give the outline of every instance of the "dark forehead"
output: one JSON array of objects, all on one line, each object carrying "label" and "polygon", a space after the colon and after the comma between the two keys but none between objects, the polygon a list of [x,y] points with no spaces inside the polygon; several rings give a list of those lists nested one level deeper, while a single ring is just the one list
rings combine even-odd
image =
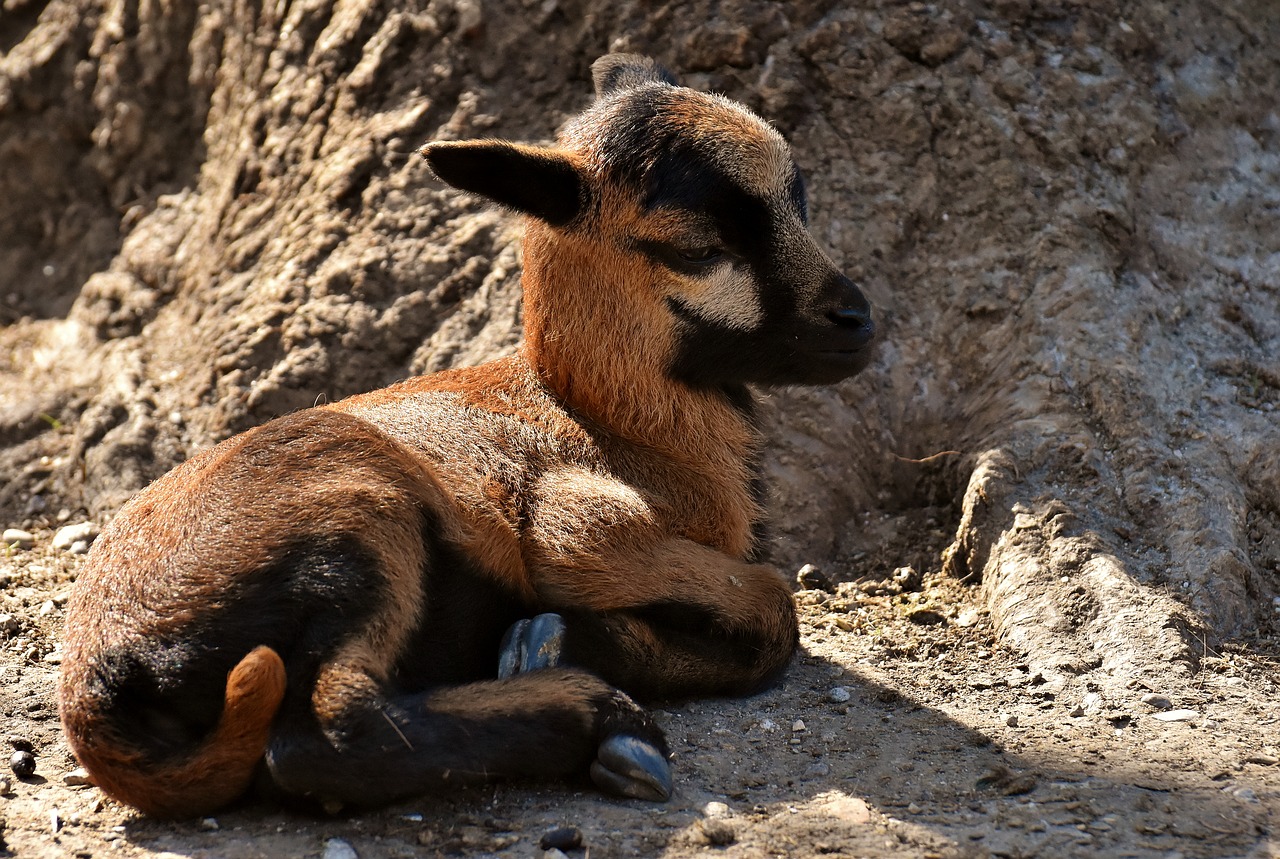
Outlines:
[{"label": "dark forehead", "polygon": [[[682,87],[652,86],[634,90],[602,106],[596,119],[597,161],[608,178],[642,185],[647,204],[688,204],[695,187],[715,178],[715,185],[735,185],[751,197],[775,200],[791,195],[798,177],[787,143],[772,129],[740,105]],[[681,193],[682,183],[694,186]]]}]

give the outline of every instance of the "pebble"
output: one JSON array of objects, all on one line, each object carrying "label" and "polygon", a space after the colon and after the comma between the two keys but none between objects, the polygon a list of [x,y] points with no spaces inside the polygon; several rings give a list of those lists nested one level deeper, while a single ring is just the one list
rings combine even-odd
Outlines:
[{"label": "pebble", "polygon": [[1177,709],[1161,712],[1153,713],[1152,718],[1162,721],[1188,721],[1196,718],[1200,715],[1197,711],[1186,709]]},{"label": "pebble", "polygon": [[1004,717],[1005,724],[1010,727],[1017,727],[1019,724],[1019,717],[1015,714],[1009,714]]},{"label": "pebble", "polygon": [[717,801],[710,801],[703,808],[703,816],[709,819],[727,819],[732,817],[732,810],[726,803]]},{"label": "pebble", "polygon": [[[74,525],[64,526],[57,531],[52,542],[54,548],[64,551],[82,553],[88,550],[88,546],[98,536],[100,528],[93,522],[84,522]],[[76,552],[79,543],[85,543],[83,552]]]},{"label": "pebble", "polygon": [[342,839],[336,838],[331,838],[326,841],[322,859],[358,859],[358,855],[356,851],[350,843]]},{"label": "pebble", "polygon": [[10,766],[14,774],[20,778],[27,778],[34,774],[36,767],[36,757],[29,751],[22,750],[16,751],[11,755]]},{"label": "pebble", "polygon": [[796,575],[797,584],[803,589],[828,591],[834,591],[834,587],[829,578],[817,567],[811,564],[805,564],[798,571]]},{"label": "pebble", "polygon": [[85,769],[81,767],[65,773],[62,778],[63,783],[68,786],[89,786],[95,784]]},{"label": "pebble", "polygon": [[0,776],[0,795],[9,795],[12,791],[12,781],[6,776]]},{"label": "pebble", "polygon": [[1171,700],[1165,696],[1154,693],[1148,693],[1141,697],[1140,702],[1156,710],[1170,710],[1173,706]]},{"label": "pebble", "polygon": [[11,633],[17,631],[19,624],[18,620],[11,614],[0,614],[0,632]]},{"label": "pebble", "polygon": [[806,726],[803,720],[798,719],[794,721],[794,722],[791,728],[793,732],[797,733],[806,731]]},{"label": "pebble", "polygon": [[0,535],[0,542],[7,546],[10,546],[22,549],[27,549],[33,547],[35,540],[34,535],[21,529],[13,528],[9,528],[4,530],[2,535]]},{"label": "pebble", "polygon": [[804,776],[811,779],[818,778],[824,778],[830,775],[831,770],[829,765],[822,761],[816,761],[808,766],[804,772]]},{"label": "pebble", "polygon": [[565,826],[552,829],[543,834],[539,840],[539,847],[545,851],[556,850],[560,851],[575,850],[581,847],[583,839],[581,830],[573,826]]},{"label": "pebble", "polygon": [[200,829],[207,831],[218,831],[220,827],[219,821],[213,817],[207,817],[200,820]]},{"label": "pebble", "polygon": [[846,687],[838,686],[831,689],[828,693],[828,698],[831,702],[839,704],[848,702],[851,698],[851,693]]},{"label": "pebble", "polygon": [[715,846],[726,846],[735,843],[737,839],[735,828],[730,821],[722,819],[709,819],[705,818],[699,822],[703,836],[708,844]]},{"label": "pebble", "polygon": [[557,848],[548,848],[543,854],[543,859],[568,859],[567,855],[561,850]]},{"label": "pebble", "polygon": [[1272,766],[1280,764],[1280,758],[1273,755],[1262,753],[1247,756],[1245,759],[1246,762],[1265,766]]}]

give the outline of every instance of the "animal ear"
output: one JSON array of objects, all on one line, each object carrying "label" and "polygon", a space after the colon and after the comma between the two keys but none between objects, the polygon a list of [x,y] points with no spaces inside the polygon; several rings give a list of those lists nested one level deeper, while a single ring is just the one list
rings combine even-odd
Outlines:
[{"label": "animal ear", "polygon": [[452,187],[483,196],[513,210],[539,218],[554,226],[566,226],[586,209],[589,198],[586,181],[571,157],[561,150],[492,140],[431,142],[419,150],[436,176]]},{"label": "animal ear", "polygon": [[635,54],[614,53],[604,56],[596,60],[592,66],[593,80],[597,96],[601,97],[614,93],[653,83],[661,83],[673,86],[679,85],[674,75],[651,58]]}]

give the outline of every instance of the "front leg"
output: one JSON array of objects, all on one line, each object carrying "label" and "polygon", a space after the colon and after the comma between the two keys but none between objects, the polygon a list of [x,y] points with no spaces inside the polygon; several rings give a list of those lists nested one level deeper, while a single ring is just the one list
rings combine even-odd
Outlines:
[{"label": "front leg", "polygon": [[768,566],[725,563],[730,560],[712,550],[695,551],[687,545],[668,545],[630,565],[619,559],[610,573],[599,574],[600,578],[616,579],[619,598],[563,610],[566,630],[562,648],[564,663],[583,666],[642,699],[675,699],[699,696],[732,696],[754,694],[777,682],[799,643],[794,598],[781,576]]},{"label": "front leg", "polygon": [[798,644],[797,614],[790,589],[775,568],[745,561],[667,532],[637,492],[608,478],[574,474],[572,481],[543,482],[526,533],[525,555],[533,586],[546,610],[557,612],[564,620],[564,634],[556,643],[564,663],[585,667],[640,698],[663,699],[695,696],[752,694],[777,680]]}]

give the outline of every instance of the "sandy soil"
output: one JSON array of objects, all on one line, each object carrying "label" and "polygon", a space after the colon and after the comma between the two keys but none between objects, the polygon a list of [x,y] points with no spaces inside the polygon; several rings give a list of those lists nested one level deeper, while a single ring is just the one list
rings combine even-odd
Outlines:
[{"label": "sandy soil", "polygon": [[[795,0],[470,0],[151,3],[126,0],[4,0],[0,26],[0,525],[34,532],[34,549],[0,551],[0,736],[33,748],[37,770],[0,793],[3,844],[18,856],[538,856],[540,835],[554,825],[578,826],[590,855],[1280,857],[1280,301],[1280,52],[1280,20],[1269,2]],[[612,802],[572,785],[510,785],[433,798],[353,819],[314,820],[255,806],[180,825],[151,823],[62,778],[76,767],[59,735],[53,693],[62,610],[81,558],[51,548],[59,524],[106,519],[147,482],[216,440],[299,407],[510,351],[520,336],[519,229],[515,220],[432,183],[412,149],[430,139],[491,136],[544,141],[589,98],[588,65],[610,48],[650,52],[692,84],[744,101],[788,135],[809,181],[813,232],[876,302],[886,337],[882,360],[848,385],[771,393],[762,407],[771,442],[765,456],[780,567],[820,564],[836,588],[799,591],[806,647],[781,687],[754,700],[692,702],[660,713],[676,754],[677,797],[663,805]]]},{"label": "sandy soil", "polygon": [[920,577],[886,568],[879,579],[799,592],[804,647],[781,687],[751,700],[695,702],[658,711],[675,753],[676,796],[666,804],[610,801],[579,785],[501,785],[421,800],[354,818],[313,819],[254,805],[190,823],[156,824],[102,797],[95,788],[63,784],[75,765],[58,730],[53,692],[61,609],[81,558],[50,548],[51,532],[41,532],[36,548],[0,558],[5,639],[0,664],[0,707],[9,741],[28,741],[37,757],[35,776],[17,780],[0,800],[6,847],[16,856],[350,857],[396,857],[445,855],[537,857],[542,834],[557,826],[577,826],[589,856],[937,856],[1277,857],[1280,845],[1280,642],[1256,641],[1208,657],[1194,674],[1154,676],[1120,691],[1104,691],[1087,677],[1037,672],[997,643],[972,590],[935,572]]}]

